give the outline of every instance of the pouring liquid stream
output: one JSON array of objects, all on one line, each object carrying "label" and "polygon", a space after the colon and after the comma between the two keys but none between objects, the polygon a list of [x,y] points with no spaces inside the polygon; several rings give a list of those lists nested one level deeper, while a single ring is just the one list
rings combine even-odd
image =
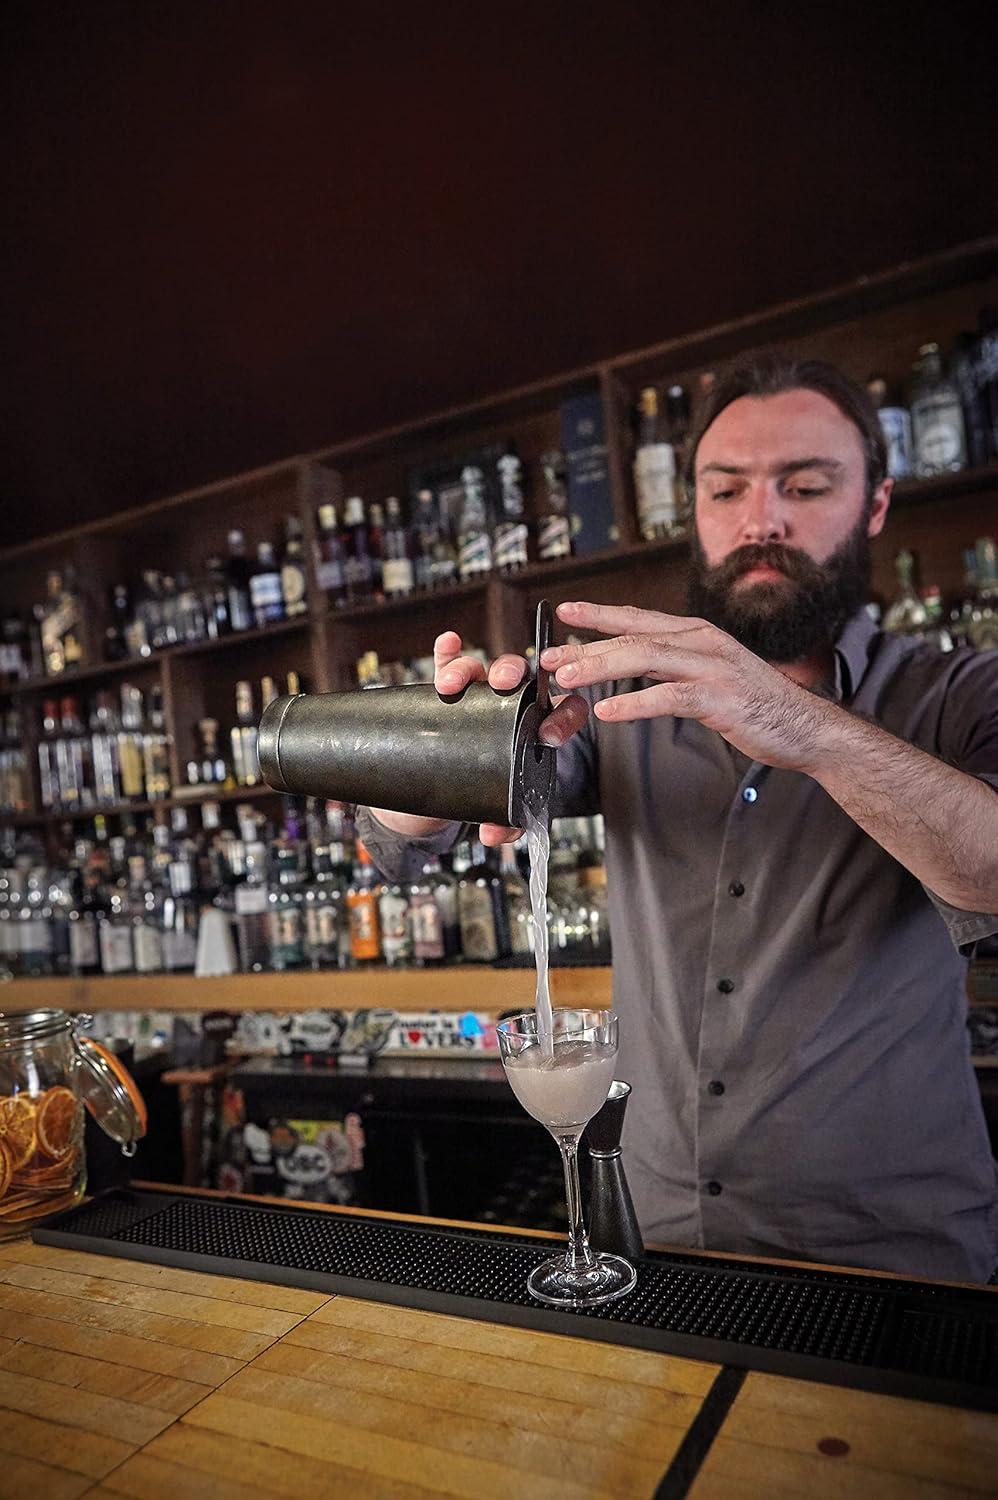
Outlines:
[{"label": "pouring liquid stream", "polygon": [[525,808],[527,846],[530,870],[529,879],[536,971],[536,1008],[538,1037],[542,1059],[553,1059],[554,1046],[553,1029],[553,1016],[549,984],[549,941],[546,900],[550,843],[550,829],[546,807],[539,817],[529,806]]}]

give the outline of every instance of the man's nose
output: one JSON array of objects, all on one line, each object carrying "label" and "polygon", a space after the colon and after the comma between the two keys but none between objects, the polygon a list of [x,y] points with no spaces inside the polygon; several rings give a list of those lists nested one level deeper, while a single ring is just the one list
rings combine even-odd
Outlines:
[{"label": "man's nose", "polygon": [[786,538],[787,528],[782,499],[775,485],[771,483],[760,483],[751,487],[745,497],[741,521],[742,542],[746,543],[781,542]]}]

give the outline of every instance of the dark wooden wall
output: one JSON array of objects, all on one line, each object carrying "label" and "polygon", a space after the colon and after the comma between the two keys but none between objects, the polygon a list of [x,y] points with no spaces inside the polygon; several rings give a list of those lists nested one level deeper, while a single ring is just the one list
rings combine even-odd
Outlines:
[{"label": "dark wooden wall", "polygon": [[817,6],[614,0],[614,4],[365,5],[109,0],[9,0],[2,13],[4,437],[0,453],[0,542],[8,543],[789,298],[986,233],[998,226],[994,163],[995,7],[988,3]]}]

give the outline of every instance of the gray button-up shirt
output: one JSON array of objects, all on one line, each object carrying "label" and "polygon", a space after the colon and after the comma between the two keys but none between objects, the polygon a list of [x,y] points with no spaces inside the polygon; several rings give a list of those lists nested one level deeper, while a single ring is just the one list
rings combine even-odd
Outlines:
[{"label": "gray button-up shirt", "polygon": [[[594,717],[558,754],[558,814],[603,812],[620,1045],[618,1075],[633,1083],[624,1142],[628,1176],[645,1238],[661,1243],[837,1262],[954,1279],[986,1281],[998,1263],[998,1167],[992,1158],[968,1046],[965,985],[967,956],[975,941],[998,930],[998,917],[956,910],[941,902],[866,833],[807,775],[751,762],[697,721],[670,717],[607,725]],[[864,613],[851,620],[837,644],[835,696],[894,735],[998,786],[998,653],[945,655],[915,640],[881,633]],[[373,856],[391,874],[412,872],[420,849],[447,847],[457,829],[408,848],[367,817],[362,826]],[[585,690],[591,702],[637,683]]]}]

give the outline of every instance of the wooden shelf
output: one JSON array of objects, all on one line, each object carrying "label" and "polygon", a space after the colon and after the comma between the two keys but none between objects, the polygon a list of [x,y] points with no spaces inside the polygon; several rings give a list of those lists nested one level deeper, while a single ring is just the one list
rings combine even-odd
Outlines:
[{"label": "wooden shelf", "polygon": [[255,787],[217,788],[198,788],[194,794],[175,795],[150,801],[126,801],[93,807],[31,813],[0,814],[0,824],[17,827],[57,824],[61,822],[89,819],[99,815],[107,817],[150,812],[157,810],[200,805],[207,802],[225,802],[252,801],[260,797],[276,798],[286,795],[268,786],[262,784]]},{"label": "wooden shelf", "polygon": [[[400,1011],[493,1012],[534,1007],[535,977],[533,969],[505,969],[467,964],[436,968],[305,971],[196,978],[190,975],[136,975],[18,979],[0,987],[0,1010],[12,1014],[46,1006],[75,1011],[204,1011],[208,1010],[297,1011],[321,1008],[351,1011],[367,1007],[386,1007]],[[551,987],[555,1003],[600,1007],[610,1004],[611,968],[599,966],[551,969]]]}]

